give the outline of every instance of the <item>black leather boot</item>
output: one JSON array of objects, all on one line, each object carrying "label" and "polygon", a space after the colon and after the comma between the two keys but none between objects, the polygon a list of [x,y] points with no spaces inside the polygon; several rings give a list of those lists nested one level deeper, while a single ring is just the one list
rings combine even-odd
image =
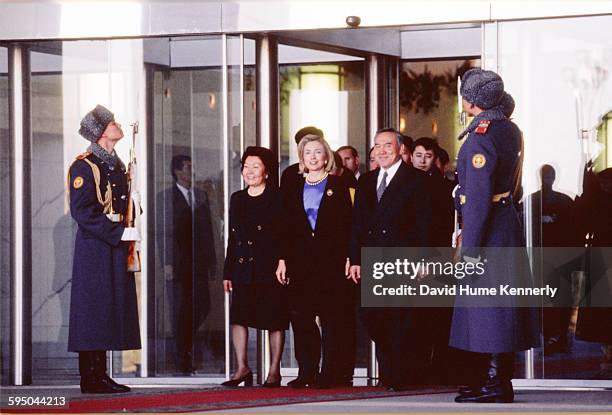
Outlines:
[{"label": "black leather boot", "polygon": [[513,373],[514,353],[500,353],[490,355],[486,379],[484,383],[477,387],[466,389],[455,398],[455,402],[464,403],[462,402],[483,403],[512,403],[514,400],[514,394],[511,381]]},{"label": "black leather boot", "polygon": [[81,376],[80,388],[82,393],[120,393],[130,391],[129,387],[118,384],[111,379],[106,373],[106,351],[86,351],[84,352],[79,352],[79,369]]}]

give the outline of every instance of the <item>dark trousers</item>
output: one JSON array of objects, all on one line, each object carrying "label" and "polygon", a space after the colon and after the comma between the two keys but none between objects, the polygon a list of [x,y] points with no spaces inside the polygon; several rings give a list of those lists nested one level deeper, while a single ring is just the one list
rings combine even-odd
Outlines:
[{"label": "dark trousers", "polygon": [[[356,324],[354,310],[352,308],[345,310],[340,310],[317,312],[313,310],[291,310],[291,322],[293,329],[295,341],[295,353],[299,368],[299,376],[312,379],[319,373],[319,362],[322,354],[321,371],[321,376],[333,380],[351,380],[354,371],[356,342],[355,337],[355,328]],[[315,320],[319,314],[321,325],[321,332]]]},{"label": "dark trousers", "polygon": [[427,332],[421,333],[419,329],[419,319],[425,318],[418,311],[401,308],[372,308],[370,309],[362,309],[361,315],[370,337],[376,343],[376,352],[379,368],[379,379],[388,386],[398,386],[410,384],[422,383],[427,375],[426,371],[431,358],[431,351],[430,342],[427,338]]},{"label": "dark trousers", "polygon": [[194,308],[192,283],[191,274],[182,278],[180,284],[176,284],[174,292],[175,327],[176,333],[175,342],[176,340],[176,358],[177,370],[191,372],[194,368],[194,358],[193,354],[194,342]]}]

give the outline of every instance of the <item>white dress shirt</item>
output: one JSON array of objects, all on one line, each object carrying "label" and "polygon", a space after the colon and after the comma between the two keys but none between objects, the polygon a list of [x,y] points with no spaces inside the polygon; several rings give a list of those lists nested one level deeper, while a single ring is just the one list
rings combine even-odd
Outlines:
[{"label": "white dress shirt", "polygon": [[386,182],[386,186],[387,188],[389,184],[403,161],[401,158],[386,170],[382,168],[383,167],[381,167],[378,175],[376,189],[378,189],[379,188],[383,178],[383,176],[385,172],[386,171],[387,175]]},{"label": "white dress shirt", "polygon": [[[178,183],[176,183],[177,186],[180,191],[185,199],[186,203],[192,208],[195,201],[194,194],[192,189],[188,189],[184,187]],[[191,203],[190,205],[189,194],[191,195]]]}]

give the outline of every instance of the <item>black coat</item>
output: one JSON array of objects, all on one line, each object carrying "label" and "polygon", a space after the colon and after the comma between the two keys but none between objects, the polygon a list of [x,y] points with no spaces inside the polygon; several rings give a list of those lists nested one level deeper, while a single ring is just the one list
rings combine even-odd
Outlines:
[{"label": "black coat", "polygon": [[103,206],[98,200],[92,167],[83,159],[86,158],[97,166],[100,172],[100,192],[103,196],[110,181],[112,192],[112,205],[115,213],[125,214],[127,206],[127,179],[124,166],[118,165],[112,171],[107,164],[93,154],[84,153],[70,167],[69,175],[71,215],[78,225],[73,266],[68,346],[68,351],[119,350],[137,349],[141,348],[135,282],[133,274],[127,272],[127,243],[120,240],[124,229],[123,223],[111,222],[103,212]]},{"label": "black coat", "polygon": [[229,215],[229,236],[226,257],[224,267],[224,280],[230,280],[235,284],[264,283],[277,283],[275,275],[279,257],[279,230],[282,212],[282,198],[279,189],[269,185],[261,196],[262,202],[260,214],[255,219],[245,211],[250,202],[248,193],[246,189],[233,193],[230,200]]},{"label": "black coat", "polygon": [[307,303],[319,309],[327,309],[336,300],[340,301],[345,298],[343,294],[352,296],[353,290],[345,276],[345,265],[349,252],[349,244],[351,224],[351,201],[349,192],[344,180],[340,177],[329,175],[317,216],[317,222],[313,232],[305,211],[303,201],[304,177],[298,177],[294,182],[290,182],[283,191],[286,200],[281,249],[281,258],[285,259],[287,268],[287,276],[290,280],[289,287],[294,294],[292,301]]},{"label": "black coat", "polygon": [[398,170],[389,183],[379,203],[377,199],[377,180],[380,169],[373,170],[361,176],[359,180],[355,198],[353,217],[351,247],[351,265],[361,265],[361,255],[360,251],[362,247],[418,247],[429,246],[430,240],[431,203],[427,185],[427,177],[425,173],[401,162]]}]

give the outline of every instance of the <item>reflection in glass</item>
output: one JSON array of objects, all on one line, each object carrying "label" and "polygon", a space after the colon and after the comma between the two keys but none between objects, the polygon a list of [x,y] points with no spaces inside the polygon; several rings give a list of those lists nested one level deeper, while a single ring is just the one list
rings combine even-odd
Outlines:
[{"label": "reflection in glass", "polygon": [[217,68],[207,69],[183,70],[167,68],[154,72],[154,124],[155,196],[156,271],[155,276],[155,375],[221,375],[224,371],[224,320],[223,293],[219,271],[223,256],[223,214],[222,129],[221,71]]},{"label": "reflection in glass", "polygon": [[[524,194],[531,195],[533,240],[527,242],[537,247],[570,244],[585,249],[581,259],[563,268],[548,267],[546,255],[541,263],[533,263],[540,276],[549,276],[566,282],[566,296],[590,288],[597,268],[612,269],[609,258],[599,256],[598,251],[587,247],[611,246],[610,204],[612,195],[608,186],[611,162],[609,140],[609,114],[612,97],[612,80],[609,73],[612,63],[612,40],[598,35],[612,24],[611,16],[596,17],[504,22],[497,29],[498,65],[507,90],[513,95],[517,104],[514,116],[525,137],[525,162],[523,168]],[[612,309],[591,307],[570,307],[544,311],[544,347],[535,352],[535,376],[544,378],[589,379],[612,379]],[[612,295],[609,286],[600,288],[608,295]],[[530,62],[529,68],[515,64],[519,62]],[[553,72],[544,68],[557,68]],[[528,48],[516,47],[529,44]]]}]

